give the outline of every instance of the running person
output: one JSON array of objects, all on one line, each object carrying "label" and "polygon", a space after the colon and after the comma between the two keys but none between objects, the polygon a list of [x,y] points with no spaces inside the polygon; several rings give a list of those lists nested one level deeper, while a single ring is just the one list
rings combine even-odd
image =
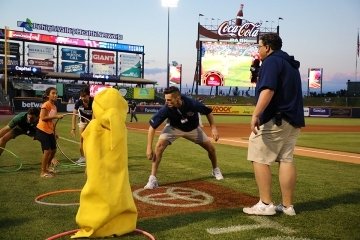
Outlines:
[{"label": "running person", "polygon": [[16,115],[6,126],[1,129],[0,130],[0,155],[1,155],[8,141],[15,138],[20,135],[26,135],[32,137],[34,137],[36,132],[36,126],[38,122],[39,118],[40,110],[39,108],[29,108],[27,112],[22,112]]},{"label": "running person", "polygon": [[[208,137],[199,126],[199,117],[198,112],[206,115],[210,125],[213,138],[216,142],[219,138],[218,132],[213,119],[212,109],[207,107],[202,103],[180,94],[179,89],[173,86],[164,90],[166,104],[149,120],[150,126],[148,132],[147,150],[146,153],[148,159],[152,161],[152,167],[150,176],[148,182],[144,188],[147,189],[153,189],[159,186],[156,176],[163,152],[167,147],[179,137],[183,137],[199,145],[207,151],[213,168],[212,175],[218,180],[224,179],[217,165],[217,160],[215,148]],[[152,147],[155,133],[155,129],[159,127],[168,118],[168,122],[162,131],[155,148],[155,153]]]},{"label": "running person", "polygon": [[83,139],[81,136],[81,134],[85,129],[89,122],[92,118],[92,116],[93,110],[92,112],[93,97],[90,96],[90,90],[88,86],[80,90],[80,98],[75,104],[73,112],[74,114],[72,117],[72,126],[71,133],[74,137],[76,135],[75,132],[76,130],[77,120],[79,117],[79,122],[78,124],[80,136],[80,158],[75,162],[78,163],[85,163],[86,160],[84,156],[83,145]]}]

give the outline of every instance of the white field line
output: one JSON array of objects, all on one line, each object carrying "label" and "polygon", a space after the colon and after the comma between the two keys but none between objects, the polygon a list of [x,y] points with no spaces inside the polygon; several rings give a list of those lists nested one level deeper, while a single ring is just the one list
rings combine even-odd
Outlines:
[{"label": "white field line", "polygon": [[78,144],[80,144],[80,142],[70,139],[62,137],[59,137],[60,139],[70,142]]},{"label": "white field line", "polygon": [[[346,157],[356,159],[360,159],[360,156],[353,155],[340,153],[329,152],[313,149],[306,148],[300,147],[295,147],[295,150],[300,151],[306,152],[313,153],[321,154],[331,156]],[[244,144],[248,144],[248,141],[246,140],[241,140],[226,138],[220,138],[220,141],[224,142],[228,142]],[[147,129],[143,129],[137,128],[129,127],[127,128],[131,130],[144,131],[148,131]],[[155,131],[158,132],[162,132],[160,131]]]}]

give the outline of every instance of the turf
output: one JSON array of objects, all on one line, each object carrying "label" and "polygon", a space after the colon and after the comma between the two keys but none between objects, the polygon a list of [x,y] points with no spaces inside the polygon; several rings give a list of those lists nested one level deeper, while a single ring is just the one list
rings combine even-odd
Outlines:
[{"label": "turf", "polygon": [[[224,239],[228,240],[247,239],[300,239],[357,239],[360,234],[360,178],[360,165],[315,159],[297,156],[298,180],[295,205],[298,215],[291,217],[280,215],[269,217],[250,217],[242,213],[242,203],[238,202],[238,207],[231,209],[224,209],[143,219],[138,219],[138,228],[151,232],[158,239],[192,239],[196,240],[211,239]],[[21,159],[23,166],[18,172],[0,173],[1,204],[0,209],[0,239],[45,239],[57,233],[77,228],[75,218],[77,206],[58,207],[35,204],[35,197],[44,193],[64,189],[81,189],[85,182],[84,168],[79,167],[75,168],[63,167],[54,179],[43,179],[39,178],[41,150],[39,143],[25,136],[20,136],[16,140],[9,142],[7,148],[17,154]],[[216,145],[220,166],[225,177],[225,181],[215,181],[210,175],[210,164],[204,151],[197,146],[185,140],[179,139],[164,154],[158,176],[161,184],[201,179],[244,193],[256,196],[258,195],[251,165],[246,159],[246,149],[232,146]],[[145,158],[146,142],[146,133],[128,131],[129,167],[131,186],[142,186],[146,183],[150,170],[150,162]],[[78,193],[68,193],[43,199],[50,202],[72,202],[78,199]],[[277,183],[277,167],[273,166],[274,201],[278,203],[280,199],[279,187]],[[61,147],[75,159],[78,151],[78,145],[74,143]],[[71,139],[69,133],[70,127],[65,120],[59,127],[63,135]],[[225,228],[229,230],[227,233],[211,234],[211,230]],[[129,235],[118,239],[146,239],[142,236]],[[0,159],[0,168],[5,158],[11,165],[11,156],[2,155]],[[57,156],[63,165],[70,162],[58,152]],[[342,146],[341,136],[336,135],[332,140]],[[148,115],[139,115],[141,121],[147,121]],[[277,224],[283,228],[276,228]]]}]

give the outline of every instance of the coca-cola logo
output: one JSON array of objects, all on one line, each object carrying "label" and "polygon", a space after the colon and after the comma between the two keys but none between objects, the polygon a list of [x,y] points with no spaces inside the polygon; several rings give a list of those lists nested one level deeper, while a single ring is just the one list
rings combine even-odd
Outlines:
[{"label": "coca-cola logo", "polygon": [[219,26],[218,30],[218,34],[221,36],[230,36],[235,38],[244,37],[251,37],[255,38],[258,36],[260,28],[261,23],[253,23],[249,22],[244,24],[240,26],[234,25],[229,25],[229,21],[225,21]]}]

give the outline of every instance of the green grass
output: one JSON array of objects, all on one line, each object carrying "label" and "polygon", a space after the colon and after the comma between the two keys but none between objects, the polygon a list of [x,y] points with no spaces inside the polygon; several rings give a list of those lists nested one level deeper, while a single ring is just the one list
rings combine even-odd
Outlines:
[{"label": "green grass", "polygon": [[[213,239],[235,240],[242,239],[258,239],[277,236],[312,239],[358,239],[360,235],[360,177],[360,165],[329,161],[297,156],[298,177],[295,206],[298,215],[291,217],[282,215],[252,218],[242,213],[242,204],[238,202],[238,207],[231,209],[223,209],[185,214],[179,214],[148,219],[139,219],[137,227],[152,233],[158,239],[190,239],[194,240]],[[43,179],[39,178],[41,151],[39,143],[25,136],[21,136],[15,140],[8,143],[7,148],[22,157],[23,166],[19,171],[8,173],[0,173],[1,204],[0,209],[0,239],[45,239],[57,233],[77,228],[75,221],[77,206],[60,207],[40,205],[34,202],[35,197],[43,193],[64,189],[81,189],[86,180],[82,168],[60,168],[61,172],[54,179]],[[247,152],[245,148],[222,145],[216,145],[219,162],[225,177],[225,181],[215,181],[210,175],[210,163],[204,151],[197,146],[183,139],[179,139],[165,151],[158,175],[161,184],[200,179],[251,195],[258,196],[251,165],[246,159]],[[133,186],[142,186],[146,183],[150,170],[150,162],[145,158],[146,142],[146,132],[142,133],[128,131],[128,148],[130,181]],[[209,234],[205,229],[245,225],[254,225],[265,220],[293,229],[295,233],[285,233],[272,228],[262,228],[215,235]],[[309,137],[306,141],[314,140],[313,145],[318,146],[321,139],[331,138],[335,145],[344,145],[344,135],[339,134],[314,137]],[[52,202],[61,201],[71,202],[78,200],[78,193],[69,193],[63,195],[45,199]],[[280,194],[277,179],[277,167],[273,166],[273,196],[276,203],[280,202]],[[63,145],[63,150],[73,157],[77,156],[78,144]],[[59,125],[59,130],[66,136],[70,127],[65,118]],[[118,239],[146,239],[140,236],[126,236]],[[138,115],[141,121],[147,121],[150,115]],[[59,152],[58,157],[62,163],[68,162]],[[0,157],[0,168],[4,158],[10,157],[5,154]],[[217,122],[227,121],[222,117],[216,117]],[[1,127],[8,121],[1,119]],[[242,118],[236,118],[231,121],[238,121]]]}]

